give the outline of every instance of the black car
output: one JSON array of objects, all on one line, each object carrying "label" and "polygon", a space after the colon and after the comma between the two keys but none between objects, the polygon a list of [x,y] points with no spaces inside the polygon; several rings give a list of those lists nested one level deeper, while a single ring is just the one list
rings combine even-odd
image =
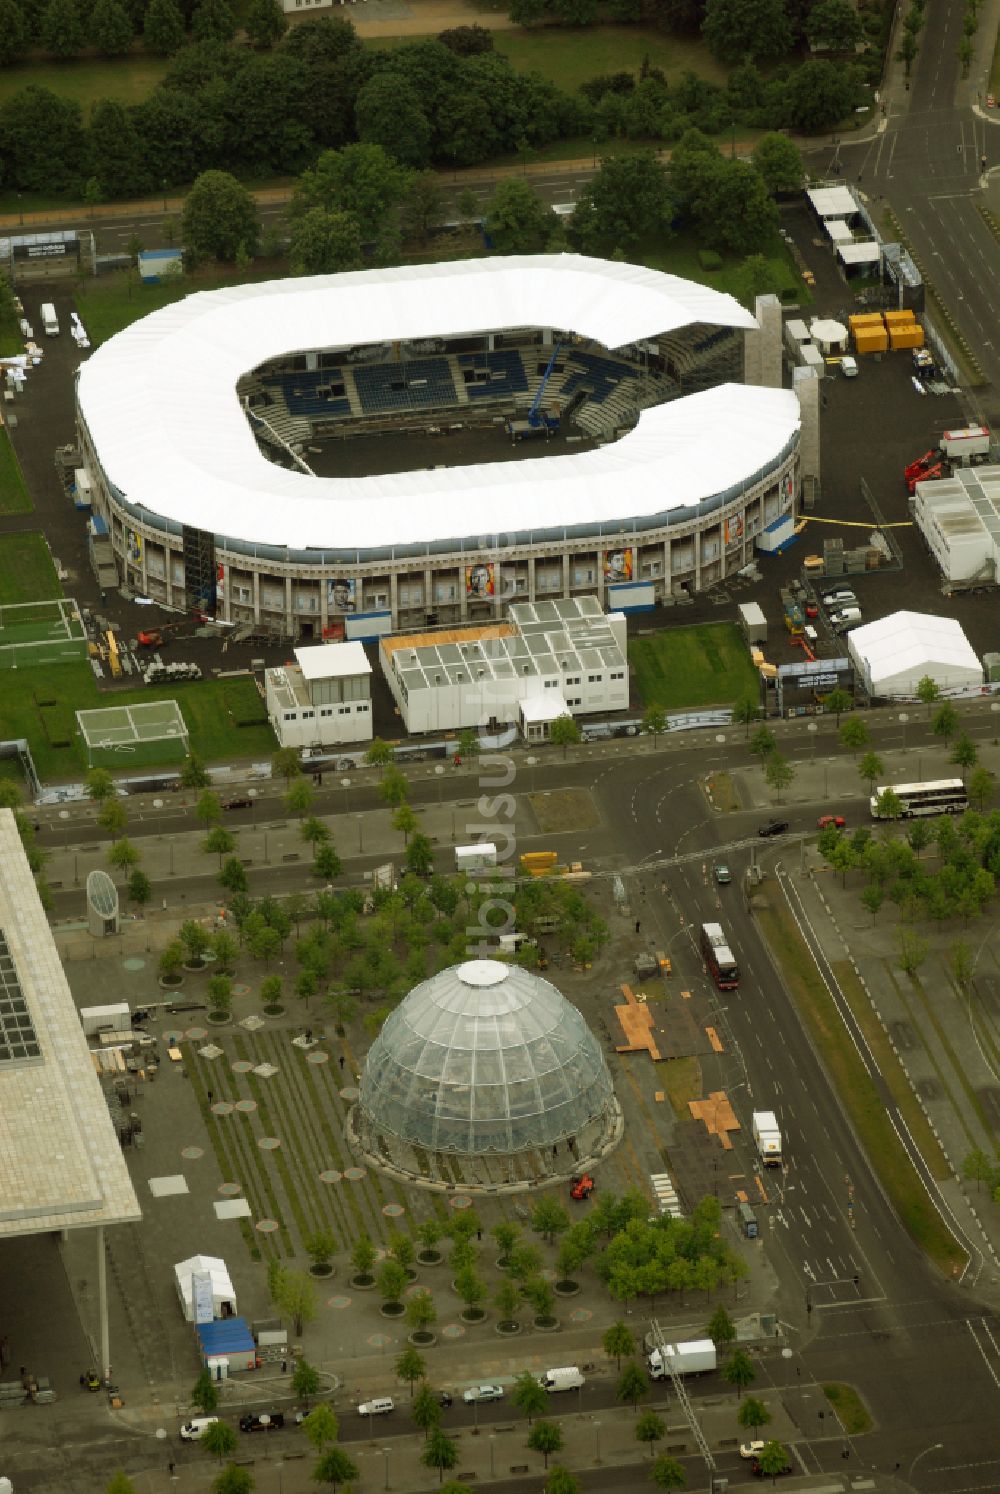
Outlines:
[{"label": "black car", "polygon": [[785,833],[789,828],[789,822],[781,820],[773,819],[758,827],[758,835],[763,838],[774,836]]},{"label": "black car", "polygon": [[253,800],[249,797],[234,797],[223,801],[222,808],[225,810],[236,810],[248,808],[252,806]]},{"label": "black car", "polygon": [[453,1403],[453,1397],[446,1391],[437,1392],[437,1402],[441,1407],[446,1409],[451,1407]]},{"label": "black car", "polygon": [[284,1412],[272,1412],[270,1413],[249,1413],[240,1418],[240,1428],[243,1432],[266,1431],[279,1429],[284,1426]]}]

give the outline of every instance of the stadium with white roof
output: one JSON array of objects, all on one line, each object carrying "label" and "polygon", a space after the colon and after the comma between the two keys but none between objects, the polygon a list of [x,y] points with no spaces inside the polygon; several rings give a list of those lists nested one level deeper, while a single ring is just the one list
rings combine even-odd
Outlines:
[{"label": "stadium with white roof", "polygon": [[[78,429],[96,512],[106,520],[123,581],[136,591],[174,608],[204,610],[232,624],[297,638],[364,637],[395,628],[490,618],[510,601],[597,594],[607,602],[610,587],[644,586],[651,603],[707,588],[750,561],[754,537],[794,505],[799,484],[800,406],[795,394],[779,387],[781,363],[748,357],[759,323],[729,295],[638,266],[564,255],[484,259],[278,281],[195,294],[146,317],[104,344],[80,369],[77,391]],[[415,471],[344,471],[353,452],[373,463],[405,434],[413,440]],[[474,461],[453,453],[479,433]]]}]

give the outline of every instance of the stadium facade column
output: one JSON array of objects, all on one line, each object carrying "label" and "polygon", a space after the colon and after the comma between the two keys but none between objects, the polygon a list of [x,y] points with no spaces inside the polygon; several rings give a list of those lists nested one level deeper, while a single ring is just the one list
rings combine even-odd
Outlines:
[{"label": "stadium facade column", "polygon": [[433,585],[433,570],[429,567],[424,569],[423,576],[423,606],[425,613],[434,611],[436,607],[436,600],[434,596]]},{"label": "stadium facade column", "polygon": [[292,577],[289,573],[284,579],[284,600],[285,626],[290,636],[295,636],[295,624],[293,614]]},{"label": "stadium facade column", "polygon": [[663,598],[669,598],[672,594],[672,542],[669,532],[663,543],[664,560],[663,565]]},{"label": "stadium facade column", "polygon": [[398,573],[394,567],[389,573],[389,585],[390,611],[393,628],[398,628],[399,624],[398,595]]},{"label": "stadium facade column", "polygon": [[252,573],[252,595],[253,619],[255,623],[259,623],[261,615],[260,610],[260,572],[255,568]]},{"label": "stadium facade column", "polygon": [[818,486],[820,478],[820,382],[815,370],[807,367],[793,369],[793,390],[799,402],[801,422],[800,447],[800,464],[801,480],[812,477]]}]

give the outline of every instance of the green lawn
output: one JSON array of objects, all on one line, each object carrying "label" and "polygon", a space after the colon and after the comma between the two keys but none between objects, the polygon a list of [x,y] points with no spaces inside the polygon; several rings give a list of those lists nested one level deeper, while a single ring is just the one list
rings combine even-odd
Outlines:
[{"label": "green lawn", "polygon": [[757,699],[758,683],[743,637],[735,624],[723,623],[664,629],[629,641],[629,657],[635,669],[637,689],[643,705],[671,709],[708,706],[728,706],[748,696]]},{"label": "green lawn", "polygon": [[[28,493],[21,470],[6,430],[0,429],[0,514],[6,515],[30,512],[34,506]],[[3,601],[15,599],[0,596]],[[32,601],[36,598],[24,598]],[[37,599],[45,599],[43,595]]]},{"label": "green lawn", "polygon": [[822,1388],[825,1396],[834,1408],[843,1430],[850,1436],[860,1435],[871,1430],[874,1424],[873,1420],[857,1390],[853,1386],[840,1382],[824,1382]]},{"label": "green lawn", "polygon": [[0,536],[0,604],[40,601],[61,597],[63,593],[47,544],[41,534],[34,532]]},{"label": "green lawn", "polygon": [[[189,731],[191,749],[206,760],[269,755],[276,749],[273,734],[265,719],[244,727],[235,726],[234,717],[248,718],[255,713],[263,719],[263,707],[252,679],[201,682],[188,685],[118,692],[100,692],[89,663],[51,665],[41,670],[23,669],[4,675],[0,695],[0,738],[27,737],[39,775],[46,779],[69,779],[79,776],[86,765],[79,737],[69,747],[55,747],[50,739],[52,702],[57,702],[61,723],[68,713],[109,704],[145,703],[157,699],[177,699]],[[119,755],[118,771],[128,771],[128,754]]]},{"label": "green lawn", "polygon": [[0,72],[0,105],[29,85],[39,86],[80,103],[86,117],[91,103],[102,98],[132,104],[144,101],[161,80],[170,66],[170,60],[153,57],[138,51],[124,58],[112,59],[86,59],[57,62],[34,60],[4,67]]},{"label": "green lawn", "polygon": [[[651,268],[674,274],[731,294],[747,306],[752,301],[752,292],[743,259],[731,254],[723,255],[723,265],[717,270],[705,270],[698,259],[699,240],[689,235],[681,235],[658,245],[646,244],[636,257]],[[764,251],[764,257],[771,272],[776,293],[803,306],[812,303],[811,292],[801,279],[780,237],[776,235]]]}]

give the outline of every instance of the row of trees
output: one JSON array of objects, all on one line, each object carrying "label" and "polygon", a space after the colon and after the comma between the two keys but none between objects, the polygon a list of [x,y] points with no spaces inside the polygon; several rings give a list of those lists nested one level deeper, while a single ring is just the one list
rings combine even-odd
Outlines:
[{"label": "row of trees", "polygon": [[[170,56],[182,49],[190,36],[194,42],[232,42],[236,35],[236,16],[226,0],[201,0],[196,4],[182,4],[175,0],[41,0],[0,0],[0,67],[20,63],[30,50],[39,50],[63,61],[89,50],[107,57],[120,57],[131,51],[140,37],[146,50],[158,56]],[[278,0],[250,0],[243,21],[246,38],[254,47],[272,47],[284,34],[288,25]]]},{"label": "row of trees", "polygon": [[[325,151],[356,143],[382,146],[398,165],[414,170],[471,165],[514,153],[527,162],[537,150],[559,139],[577,138],[602,144],[622,137],[677,142],[692,126],[714,133],[742,126],[813,131],[831,127],[860,101],[860,80],[855,69],[815,60],[765,76],[742,60],[724,88],[687,73],[672,86],[656,68],[597,79],[570,95],[536,73],[519,73],[494,50],[461,54],[439,37],[388,50],[362,48],[348,21],[314,17],[296,27],[266,53],[239,46],[202,28],[201,38],[177,52],[162,83],[142,102],[130,106],[109,98],[96,100],[86,119],[78,103],[33,84],[9,97],[0,110],[0,156],[3,186],[19,190],[86,194],[88,200],[145,195],[190,182],[213,169],[257,176],[301,173]],[[105,29],[104,48],[127,45],[128,15],[120,0],[96,0],[92,18]],[[164,26],[157,50],[171,51],[179,17],[174,0],[152,0],[144,24]],[[202,0],[200,13],[227,8],[223,0]],[[0,38],[4,8],[16,10],[17,0],[0,0]],[[77,0],[50,0],[51,7],[72,8]],[[6,43],[17,46],[15,25]]]}]

